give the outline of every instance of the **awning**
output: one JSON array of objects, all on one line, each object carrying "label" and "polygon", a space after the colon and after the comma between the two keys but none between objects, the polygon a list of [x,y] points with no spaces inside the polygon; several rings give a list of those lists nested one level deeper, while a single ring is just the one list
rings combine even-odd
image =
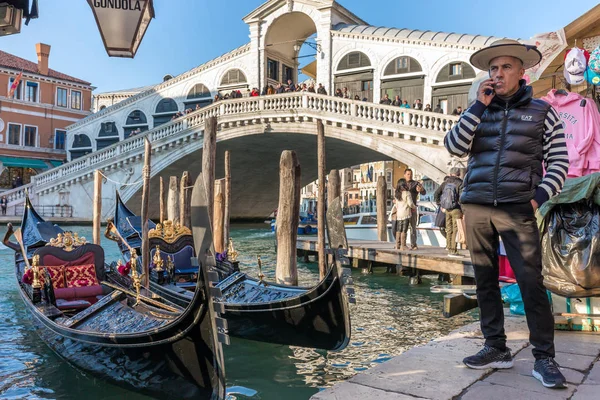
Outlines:
[{"label": "awning", "polygon": [[301,69],[301,71],[303,74],[308,76],[313,79],[316,79],[317,71],[317,61],[315,60]]},{"label": "awning", "polygon": [[47,169],[48,165],[45,164],[43,160],[38,159],[24,158],[12,157],[0,156],[0,162],[6,167],[19,167],[26,168],[43,169]]},{"label": "awning", "polygon": [[53,167],[57,167],[63,164],[63,162],[58,160],[49,160],[49,161],[52,165]]}]

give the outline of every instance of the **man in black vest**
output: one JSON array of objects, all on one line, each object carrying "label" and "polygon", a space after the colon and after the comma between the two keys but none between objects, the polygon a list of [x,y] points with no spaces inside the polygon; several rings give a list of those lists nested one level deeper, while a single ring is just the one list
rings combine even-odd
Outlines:
[{"label": "man in black vest", "polygon": [[404,173],[404,178],[405,178],[415,207],[412,211],[411,216],[409,220],[409,227],[411,231],[411,237],[410,235],[411,245],[411,250],[418,250],[417,241],[417,234],[416,230],[418,223],[418,213],[417,198],[419,194],[424,195],[426,194],[426,190],[422,185],[420,181],[413,180],[413,171],[407,168]]},{"label": "man in black vest", "polygon": [[561,191],[568,169],[568,156],[562,123],[556,111],[548,103],[532,98],[532,88],[522,79],[526,69],[538,65],[542,56],[535,46],[525,46],[514,40],[502,39],[473,54],[470,61],[473,66],[490,72],[490,78],[480,83],[476,102],[463,113],[459,121],[445,137],[445,147],[454,156],[469,156],[467,172],[460,201],[465,215],[467,241],[475,273],[482,331],[486,340],[484,348],[474,356],[466,357],[463,361],[469,368],[511,368],[513,363],[510,351],[506,346],[506,337],[504,329],[504,314],[498,282],[498,245],[501,238],[520,287],[525,309],[535,361],[532,373],[545,387],[566,388],[566,381],[554,359],[554,322],[543,281],[539,233],[534,213],[540,205]]}]

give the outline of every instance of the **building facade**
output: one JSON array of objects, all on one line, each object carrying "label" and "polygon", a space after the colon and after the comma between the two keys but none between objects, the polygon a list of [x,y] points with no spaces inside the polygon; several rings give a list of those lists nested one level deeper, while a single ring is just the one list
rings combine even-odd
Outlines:
[{"label": "building facade", "polygon": [[[38,59],[37,63],[0,51],[0,190],[28,183],[31,176],[43,170],[62,164],[66,159],[67,127],[89,115],[91,107],[91,95],[93,88],[89,82],[49,69],[49,60],[50,46],[38,42],[36,49]],[[11,88],[22,72],[22,75],[13,95],[9,97]]]},{"label": "building facade", "polygon": [[249,28],[250,42],[202,65],[149,88],[106,93],[98,97],[95,106],[97,113],[71,126],[68,131],[67,145],[69,161],[91,151],[103,148],[126,138],[134,131],[154,128],[170,121],[179,112],[211,104],[215,95],[236,92],[246,95],[251,88],[259,88],[261,92],[268,86],[298,80],[299,56],[303,45],[316,50],[315,60],[304,68],[330,95],[336,88],[347,88],[350,96],[378,103],[385,93],[392,98],[396,95],[412,104],[418,99],[434,108],[438,103],[449,114],[457,105],[465,108],[468,89],[478,70],[467,63],[471,54],[499,38],[486,36],[370,26],[359,17],[333,0],[269,0],[244,18]]}]

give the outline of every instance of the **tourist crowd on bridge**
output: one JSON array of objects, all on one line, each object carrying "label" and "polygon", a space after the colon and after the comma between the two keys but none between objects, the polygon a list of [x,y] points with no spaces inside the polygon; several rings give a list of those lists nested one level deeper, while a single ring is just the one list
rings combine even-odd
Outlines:
[{"label": "tourist crowd on bridge", "polygon": [[[327,95],[327,91],[321,82],[316,87],[314,82],[294,84],[292,80],[288,80],[287,84],[279,83],[275,85],[270,84],[263,87],[262,91],[255,87],[247,90],[245,96],[240,89],[235,89],[228,93],[216,93],[213,99],[213,103],[223,100],[279,94],[298,92],[306,92]],[[439,102],[433,110],[430,104],[423,106],[422,99],[416,99],[411,107],[408,100],[402,99],[397,94],[393,100],[389,98],[389,94],[385,94],[378,104],[395,106],[403,108],[419,110],[440,113],[445,113]],[[366,102],[370,100],[366,97],[362,97],[358,94],[352,95],[348,87],[336,88],[333,96],[345,99],[350,99]],[[198,110],[202,107],[198,103],[194,109],[188,108],[173,115],[174,120],[192,112]],[[462,112],[462,107],[458,106],[450,115],[459,116]]]}]

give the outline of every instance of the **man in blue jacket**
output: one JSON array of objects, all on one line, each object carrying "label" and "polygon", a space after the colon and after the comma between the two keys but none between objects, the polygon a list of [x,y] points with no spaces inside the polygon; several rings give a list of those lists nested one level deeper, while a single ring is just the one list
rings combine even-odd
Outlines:
[{"label": "man in blue jacket", "polygon": [[463,113],[459,121],[445,137],[444,145],[451,154],[460,157],[469,155],[467,171],[460,201],[465,216],[467,241],[475,273],[482,331],[485,338],[485,346],[480,352],[463,360],[469,368],[511,368],[513,363],[510,351],[506,346],[506,337],[504,329],[504,314],[498,282],[498,236],[502,239],[510,263],[515,273],[522,294],[535,362],[532,373],[545,387],[566,388],[566,381],[554,359],[554,322],[543,281],[539,233],[534,213],[545,201],[561,192],[568,168],[568,156],[562,123],[556,111],[548,103],[532,98],[532,88],[522,79],[526,69],[537,65],[541,60],[541,54],[535,46],[525,46],[514,40],[502,39],[473,54],[470,61],[473,66],[490,72],[490,78],[480,84],[477,94],[477,101]]}]

